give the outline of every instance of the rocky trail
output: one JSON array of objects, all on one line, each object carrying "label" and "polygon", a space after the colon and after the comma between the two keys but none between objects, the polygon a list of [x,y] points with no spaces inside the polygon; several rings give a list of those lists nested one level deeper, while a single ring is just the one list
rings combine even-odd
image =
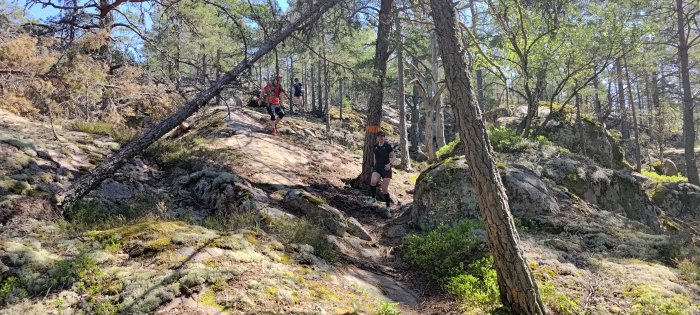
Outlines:
[{"label": "rocky trail", "polygon": [[[376,289],[376,293],[401,304],[401,310],[414,314],[423,300],[410,282],[404,282],[401,270],[408,267],[394,255],[395,247],[400,244],[399,239],[408,233],[405,207],[393,205],[391,219],[383,218],[380,213],[384,208],[382,203],[368,203],[365,193],[351,187],[346,183],[360,172],[361,159],[357,156],[348,154],[347,149],[326,139],[316,137],[313,125],[297,116],[284,120],[280,125],[281,136],[274,136],[266,129],[267,117],[259,111],[244,108],[235,110],[225,121],[233,135],[213,144],[216,148],[226,148],[246,157],[245,162],[234,166],[235,171],[246,176],[254,183],[270,194],[279,196],[290,190],[303,191],[319,197],[351,220],[356,220],[360,227],[370,236],[365,239],[351,235],[328,237],[347,265],[342,268],[344,273]],[[392,195],[399,197],[399,203],[404,204],[412,202],[405,183],[395,183],[407,179],[413,174],[400,171],[391,188]],[[294,208],[285,197],[276,199],[273,205],[282,208]]]}]

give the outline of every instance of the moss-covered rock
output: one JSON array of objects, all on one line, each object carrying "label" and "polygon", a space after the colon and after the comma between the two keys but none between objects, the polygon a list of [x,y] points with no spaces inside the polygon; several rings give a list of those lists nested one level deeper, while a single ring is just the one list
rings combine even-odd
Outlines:
[{"label": "moss-covered rock", "polygon": [[[464,219],[480,219],[476,190],[469,175],[470,169],[463,157],[453,157],[430,167],[417,178],[413,207],[411,214],[413,223],[423,229],[430,229],[443,224],[451,224]],[[530,217],[543,214],[551,214],[559,212],[559,207],[551,192],[547,187],[534,173],[523,167],[507,167],[502,177],[508,196],[511,210],[517,217]]]},{"label": "moss-covered rock", "polygon": [[643,223],[654,229],[659,229],[659,221],[656,209],[647,196],[642,186],[629,171],[616,171],[600,167],[585,157],[573,154],[569,154],[563,157],[551,159],[545,163],[543,174],[587,202],[598,206],[606,210],[622,214],[629,218]]},{"label": "moss-covered rock", "polygon": [[658,184],[651,190],[649,194],[652,202],[660,208],[667,215],[675,218],[688,219],[694,221],[700,218],[700,187],[689,183],[666,183],[664,184]]}]

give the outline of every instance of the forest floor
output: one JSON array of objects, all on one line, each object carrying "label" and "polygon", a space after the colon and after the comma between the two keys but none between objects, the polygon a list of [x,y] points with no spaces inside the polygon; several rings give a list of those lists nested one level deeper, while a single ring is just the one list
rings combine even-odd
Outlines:
[{"label": "forest floor", "polygon": [[[115,201],[106,203],[90,203],[68,213],[66,221],[45,199],[52,192],[65,187],[120,147],[111,132],[77,132],[58,127],[61,140],[54,140],[49,125],[0,112],[0,314],[288,314],[391,314],[381,301],[396,302],[405,314],[461,314],[473,308],[445,295],[440,288],[402,260],[401,238],[412,232],[408,212],[420,164],[414,172],[395,170],[390,192],[400,204],[392,207],[391,218],[381,216],[382,203],[369,203],[363,192],[348,185],[360,172],[361,156],[357,145],[361,130],[326,132],[322,120],[308,115],[292,115],[280,124],[281,136],[272,136],[265,126],[269,118],[261,108],[236,108],[229,114],[221,108],[209,108],[194,117],[194,127],[183,138],[162,140],[141,158],[136,158],[92,194]],[[521,244],[540,285],[545,303],[557,314],[689,314],[698,309],[698,270],[676,268],[658,258],[681,245],[667,236],[649,232],[619,215],[585,207],[579,200],[559,205],[565,210],[540,225],[519,226]],[[312,194],[350,218],[355,218],[371,236],[371,241],[352,236],[325,235],[313,224],[274,224],[272,231],[259,228],[269,218],[235,216],[229,219],[241,222],[220,222],[215,216],[177,205],[186,195],[177,184],[181,178],[195,174],[182,166],[155,165],[151,160],[170,161],[188,154],[205,156],[207,165],[196,165],[200,171],[216,169],[214,183],[232,174],[246,180],[264,203],[267,211],[287,222],[298,222],[299,213],[289,209],[284,197],[291,191],[302,190]],[[303,244],[322,245],[325,236],[334,252],[320,260],[318,249]],[[201,180],[189,194],[207,194],[206,190]],[[110,205],[127,203],[117,214]]]},{"label": "forest floor", "polygon": [[[445,313],[450,304],[435,287],[412,271],[396,254],[402,236],[408,233],[404,206],[412,201],[411,191],[418,173],[395,170],[390,192],[398,204],[392,208],[392,218],[381,217],[382,203],[369,203],[365,194],[347,183],[359,174],[362,156],[340,144],[342,134],[327,135],[319,119],[308,115],[293,115],[280,123],[281,135],[272,136],[266,126],[269,117],[260,109],[236,108],[228,118],[224,108],[212,108],[201,114],[206,130],[198,130],[208,138],[202,144],[210,151],[217,151],[215,166],[242,177],[269,196],[268,204],[284,210],[283,195],[288,190],[301,189],[318,196],[350,217],[356,218],[372,236],[371,242],[352,237],[329,237],[339,259],[332,266],[316,259],[309,265],[305,248],[294,244],[282,245],[277,236],[254,230],[225,231],[203,228],[181,214],[168,214],[167,205],[136,200],[128,209],[150,213],[140,217],[99,223],[96,228],[82,229],[65,222],[43,197],[63,188],[120,147],[106,134],[72,131],[58,126],[59,140],[54,140],[48,125],[9,114],[2,115],[0,147],[4,155],[1,171],[4,226],[0,235],[0,264],[2,296],[7,308],[0,308],[0,314],[70,314],[82,311],[88,313],[230,314],[287,313],[329,314],[376,313],[382,301],[399,303],[401,311],[408,314]],[[159,170],[140,158],[115,175],[117,183],[130,181],[122,179],[143,177],[139,184],[148,195],[167,194],[168,187],[161,186],[168,170]],[[97,194],[119,198],[121,186],[110,183],[98,189]],[[82,220],[91,213],[73,212],[69,221]],[[92,221],[110,221],[111,217],[96,216]],[[210,121],[224,121],[213,128],[207,128]],[[136,193],[124,193],[126,198],[135,197]],[[150,195],[149,199],[166,200]]]}]

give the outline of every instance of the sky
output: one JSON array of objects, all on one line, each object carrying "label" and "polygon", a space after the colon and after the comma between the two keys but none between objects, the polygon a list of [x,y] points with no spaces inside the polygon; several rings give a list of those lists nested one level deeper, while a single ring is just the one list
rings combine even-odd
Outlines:
[{"label": "sky", "polygon": [[[34,18],[41,20],[51,16],[55,16],[58,12],[58,10],[48,7],[44,8],[40,5],[36,5],[31,8],[27,12],[29,17]],[[288,0],[276,0],[278,4],[279,4],[283,11],[287,10],[289,6]],[[26,0],[20,0],[16,2],[22,7],[24,7]]]}]

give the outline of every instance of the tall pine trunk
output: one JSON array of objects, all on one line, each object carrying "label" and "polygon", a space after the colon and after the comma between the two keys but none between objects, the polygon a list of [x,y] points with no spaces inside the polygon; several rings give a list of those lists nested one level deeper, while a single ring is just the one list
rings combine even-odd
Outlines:
[{"label": "tall pine trunk", "polygon": [[408,144],[406,122],[405,86],[404,77],[404,67],[403,44],[403,36],[401,33],[401,24],[398,11],[395,22],[396,28],[395,32],[397,38],[396,42],[397,70],[398,84],[397,97],[397,106],[399,110],[399,127],[401,164],[400,167],[406,170],[411,169],[410,157],[408,149]]},{"label": "tall pine trunk", "polygon": [[678,27],[677,33],[679,38],[678,51],[680,62],[680,67],[681,83],[683,90],[683,95],[682,99],[683,107],[683,132],[686,167],[686,172],[689,182],[696,185],[700,185],[700,180],[697,167],[695,155],[695,141],[696,135],[694,123],[693,99],[689,75],[689,47],[685,32],[686,32],[685,23],[686,17],[683,6],[683,0],[676,0],[677,27]]},{"label": "tall pine trunk", "polygon": [[632,87],[630,78],[629,73],[629,66],[627,62],[626,56],[622,56],[625,64],[625,76],[627,83],[627,89],[629,100],[629,105],[632,110],[633,122],[633,130],[635,138],[635,150],[634,150],[636,162],[636,171],[641,173],[641,151],[639,135],[636,108],[634,105],[633,98]]},{"label": "tall pine trunk", "polygon": [[366,129],[364,140],[362,172],[357,179],[356,186],[363,187],[368,185],[372,171],[373,155],[373,147],[376,141],[376,134],[380,129],[382,117],[382,108],[384,96],[384,89],[387,61],[389,57],[389,38],[392,22],[392,16],[391,11],[394,0],[381,0],[381,4],[379,14],[379,22],[373,68],[373,76],[375,83],[372,87],[372,91],[369,99],[367,116]]},{"label": "tall pine trunk", "polygon": [[460,138],[464,141],[467,161],[471,169],[470,174],[475,187],[481,215],[485,223],[489,245],[493,257],[503,304],[507,306],[512,314],[545,314],[546,310],[540,298],[536,283],[522,251],[519,246],[519,237],[510,211],[505,189],[495,162],[494,153],[488,139],[481,111],[474,97],[469,75],[469,69],[461,53],[460,40],[457,34],[457,13],[450,0],[430,0],[434,23],[438,36],[448,90],[450,91],[451,103],[456,122],[459,127]]},{"label": "tall pine trunk", "polygon": [[627,117],[627,113],[625,97],[625,92],[624,88],[622,66],[620,60],[617,60],[616,65],[616,71],[617,89],[619,109],[621,115],[620,122],[620,129],[622,136],[622,141],[629,141],[630,137],[630,133],[628,121]]}]

